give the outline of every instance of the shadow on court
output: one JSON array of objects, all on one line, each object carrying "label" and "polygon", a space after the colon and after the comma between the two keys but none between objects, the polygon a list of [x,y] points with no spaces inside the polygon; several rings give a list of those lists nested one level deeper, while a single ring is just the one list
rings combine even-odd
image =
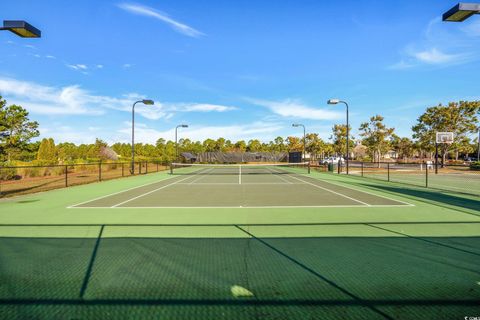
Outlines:
[{"label": "shadow on court", "polygon": [[480,211],[480,198],[475,199],[473,196],[468,197],[462,196],[458,196],[446,193],[440,192],[437,190],[429,190],[425,189],[423,190],[416,188],[412,188],[405,186],[401,187],[397,186],[391,186],[376,184],[365,183],[360,182],[359,185],[385,192],[393,193],[397,195],[406,196],[411,199],[422,201],[432,204],[433,201],[436,204],[440,204],[473,210]]},{"label": "shadow on court", "polygon": [[[198,319],[224,318],[229,319],[326,319],[330,318],[357,319],[397,319],[426,318],[445,319],[478,313],[480,257],[478,251],[470,252],[457,248],[480,248],[480,237],[448,238],[374,237],[260,238],[247,226],[237,226],[246,236],[242,238],[203,238],[92,238],[88,239],[68,238],[0,238],[1,271],[0,276],[0,312],[7,319],[46,319],[81,318],[128,319],[135,318]],[[231,287],[236,285],[248,289],[255,296],[239,298],[232,295]]]}]

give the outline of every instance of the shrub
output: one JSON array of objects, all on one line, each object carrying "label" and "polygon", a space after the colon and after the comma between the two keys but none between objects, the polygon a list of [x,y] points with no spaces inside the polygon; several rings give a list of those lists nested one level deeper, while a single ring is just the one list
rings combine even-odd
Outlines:
[{"label": "shrub", "polygon": [[480,171],[480,161],[476,161],[478,162],[472,162],[470,165],[470,170]]},{"label": "shrub", "polygon": [[0,167],[0,180],[10,180],[17,179],[17,170],[14,168],[6,168]]}]

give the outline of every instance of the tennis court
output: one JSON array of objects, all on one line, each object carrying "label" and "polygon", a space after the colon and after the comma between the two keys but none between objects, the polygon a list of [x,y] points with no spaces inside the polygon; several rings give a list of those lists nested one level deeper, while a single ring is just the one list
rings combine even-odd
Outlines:
[{"label": "tennis court", "polygon": [[90,184],[2,200],[0,206],[0,314],[7,319],[54,319],[77,318],[132,319],[158,318],[165,319],[407,319],[419,318],[450,319],[478,315],[480,294],[480,202],[478,197],[446,193],[404,185],[312,171],[299,167],[189,167],[166,172]]},{"label": "tennis court", "polygon": [[384,206],[407,206],[412,204],[382,196],[376,195],[369,192],[338,185],[309,177],[309,168],[305,165],[178,165],[172,172],[172,177],[164,180],[109,195],[71,206],[70,208],[173,208],[178,207],[206,208],[224,207],[228,208],[273,207],[287,207]]}]

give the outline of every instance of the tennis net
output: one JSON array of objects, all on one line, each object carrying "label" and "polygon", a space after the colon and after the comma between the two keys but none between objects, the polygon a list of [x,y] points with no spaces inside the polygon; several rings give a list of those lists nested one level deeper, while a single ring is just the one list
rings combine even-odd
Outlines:
[{"label": "tennis net", "polygon": [[310,167],[309,163],[299,163],[291,164],[293,163],[277,164],[196,164],[172,163],[170,167],[170,173],[178,175],[242,175],[257,174],[261,175],[282,174],[301,174],[310,173]]}]

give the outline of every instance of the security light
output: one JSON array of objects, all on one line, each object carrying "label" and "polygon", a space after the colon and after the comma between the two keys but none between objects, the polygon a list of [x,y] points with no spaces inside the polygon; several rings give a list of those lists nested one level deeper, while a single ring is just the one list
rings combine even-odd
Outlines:
[{"label": "security light", "polygon": [[12,32],[21,37],[28,38],[40,38],[41,36],[41,31],[24,21],[20,20],[4,20],[3,23],[3,28],[0,28],[0,30],[7,30]]},{"label": "security light", "polygon": [[443,21],[457,22],[461,22],[465,20],[475,14],[479,14],[480,12],[480,4],[474,3],[459,3],[445,13],[443,15]]}]

